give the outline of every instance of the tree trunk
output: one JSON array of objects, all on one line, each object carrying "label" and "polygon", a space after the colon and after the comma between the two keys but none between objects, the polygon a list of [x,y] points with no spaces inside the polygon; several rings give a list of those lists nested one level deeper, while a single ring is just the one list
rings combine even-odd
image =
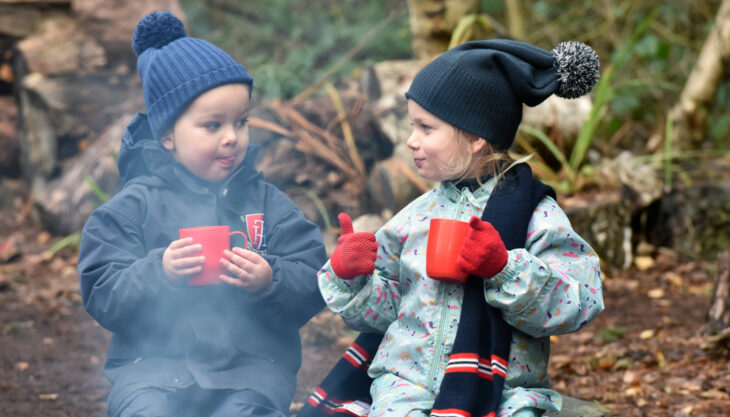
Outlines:
[{"label": "tree trunk", "polygon": [[696,149],[700,147],[705,136],[707,113],[709,107],[712,103],[719,85],[722,81],[730,54],[730,0],[723,0],[717,14],[714,26],[705,42],[698,58],[696,65],[690,74],[678,102],[669,113],[670,119],[674,126],[673,144],[682,149]]},{"label": "tree trunk", "polygon": [[526,28],[527,24],[527,10],[524,4],[521,0],[506,0],[505,2],[507,14],[509,33],[514,39],[523,40],[526,38],[527,30]]},{"label": "tree trunk", "polygon": [[476,0],[407,0],[410,15],[409,19],[412,39],[412,49],[416,56],[423,59],[432,57],[445,51],[448,47],[452,31],[460,18],[468,14],[479,13],[480,9],[480,1]]}]

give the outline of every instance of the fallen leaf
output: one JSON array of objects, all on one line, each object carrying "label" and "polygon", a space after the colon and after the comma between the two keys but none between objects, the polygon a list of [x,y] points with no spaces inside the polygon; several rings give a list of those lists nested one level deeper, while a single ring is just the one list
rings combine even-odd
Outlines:
[{"label": "fallen leaf", "polygon": [[664,290],[660,288],[656,288],[656,289],[649,290],[647,294],[649,297],[654,299],[663,298],[664,296]]},{"label": "fallen leaf", "polygon": [[634,263],[637,268],[641,271],[645,271],[652,267],[652,265],[653,267],[655,262],[653,258],[648,256],[636,256],[634,260]]},{"label": "fallen leaf", "polygon": [[633,385],[637,380],[636,373],[632,371],[626,371],[623,376],[623,382],[628,385]]},{"label": "fallen leaf", "polygon": [[56,342],[55,341],[53,338],[49,337],[44,337],[42,341],[43,344],[46,345],[50,345]]},{"label": "fallen leaf", "polygon": [[700,397],[709,399],[724,400],[729,399],[730,395],[726,392],[712,389],[704,392],[700,393]]},{"label": "fallen leaf", "polygon": [[643,340],[645,340],[653,338],[655,334],[655,330],[651,329],[648,329],[643,331],[639,334],[639,338]]},{"label": "fallen leaf", "polygon": [[29,364],[30,363],[21,361],[16,363],[15,366],[16,369],[22,372],[23,371],[27,370],[29,366]]},{"label": "fallen leaf", "polygon": [[49,242],[51,238],[51,234],[46,231],[44,231],[38,234],[36,239],[38,244],[42,244],[41,245],[45,244]]},{"label": "fallen leaf", "polygon": [[60,394],[54,393],[51,393],[47,394],[39,394],[38,397],[39,399],[44,400],[51,400],[56,401],[59,395]]},{"label": "fallen leaf", "polygon": [[681,276],[673,271],[670,271],[666,273],[665,272],[664,276],[669,282],[672,285],[676,287],[680,287],[682,286],[684,282]]}]

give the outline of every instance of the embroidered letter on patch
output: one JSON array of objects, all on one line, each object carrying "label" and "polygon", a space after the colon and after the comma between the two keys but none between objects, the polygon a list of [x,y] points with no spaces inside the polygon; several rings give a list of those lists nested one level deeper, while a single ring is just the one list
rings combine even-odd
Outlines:
[{"label": "embroidered letter on patch", "polygon": [[249,214],[245,216],[249,242],[255,249],[259,250],[262,248],[264,237],[263,230],[264,226],[263,213],[257,213],[255,214]]}]

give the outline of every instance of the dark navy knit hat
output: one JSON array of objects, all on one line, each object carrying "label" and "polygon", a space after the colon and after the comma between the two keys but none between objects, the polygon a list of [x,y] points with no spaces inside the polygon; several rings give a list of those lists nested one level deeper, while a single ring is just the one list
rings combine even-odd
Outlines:
[{"label": "dark navy knit hat", "polygon": [[186,32],[182,22],[170,12],[153,12],[142,18],[137,26],[132,39],[132,47],[138,58],[137,67],[142,83],[147,114],[152,131],[156,138],[161,137],[173,124],[177,118],[194,99],[204,92],[221,85],[233,83],[243,83],[252,88],[253,80],[244,67],[236,62],[230,55],[211,43],[204,40],[185,36]]},{"label": "dark navy knit hat", "polygon": [[406,96],[434,115],[460,129],[483,138],[500,149],[507,149],[512,145],[518,126],[521,121],[523,104],[535,106],[554,93],[563,98],[576,98],[588,93],[599,79],[599,60],[594,50],[584,44],[576,42],[563,42],[550,52],[529,44],[512,40],[494,39],[468,42],[447,51],[424,67],[415,77]]}]

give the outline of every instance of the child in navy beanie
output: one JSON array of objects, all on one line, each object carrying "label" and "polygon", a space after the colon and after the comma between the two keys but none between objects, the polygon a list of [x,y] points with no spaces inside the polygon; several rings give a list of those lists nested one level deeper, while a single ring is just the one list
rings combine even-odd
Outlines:
[{"label": "child in navy beanie", "polygon": [[[288,417],[301,358],[300,327],[324,306],[316,284],[316,271],[327,259],[320,232],[284,193],[265,181],[254,165],[258,147],[249,144],[248,121],[253,80],[246,69],[220,48],[204,40],[188,37],[181,21],[168,12],[154,12],[141,19],[134,33],[132,46],[137,57],[147,113],[134,116],[123,137],[118,162],[123,189],[91,214],[83,230],[78,266],[84,305],[90,315],[113,334],[104,371],[112,384],[107,405],[108,416],[231,416]],[[201,242],[179,237],[179,229],[199,226],[225,226],[243,236],[232,238],[232,248],[219,255],[220,274],[212,285],[193,285],[192,277],[202,270]]]},{"label": "child in navy beanie", "polygon": [[[329,308],[342,316],[348,325],[363,332],[308,401],[299,417],[321,417],[332,415],[395,417],[539,416],[562,407],[561,395],[550,388],[547,374],[551,335],[577,331],[603,310],[600,262],[588,243],[573,230],[567,217],[556,201],[554,191],[534,178],[528,164],[510,160],[507,151],[513,143],[524,105],[535,106],[553,94],[571,99],[588,93],[599,78],[597,54],[585,44],[566,41],[550,52],[522,42],[496,39],[469,42],[449,50],[429,63],[415,77],[406,95],[413,130],[407,141],[418,175],[439,184],[404,208],[375,233],[355,232],[346,213],[339,214],[342,232],[332,256],[318,274],[320,289]],[[431,225],[434,219],[458,219],[467,233],[462,245],[457,241],[439,244],[458,248],[454,259],[461,276],[430,273],[428,265]]]}]

